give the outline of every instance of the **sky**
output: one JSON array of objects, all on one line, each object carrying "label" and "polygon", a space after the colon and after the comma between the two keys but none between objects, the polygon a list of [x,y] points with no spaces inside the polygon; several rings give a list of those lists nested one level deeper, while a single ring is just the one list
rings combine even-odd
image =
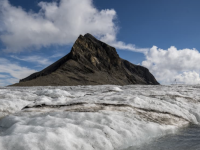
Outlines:
[{"label": "sky", "polygon": [[172,84],[176,82],[182,84],[200,84],[200,29],[200,20],[199,16],[200,12],[199,8],[200,4],[200,0],[128,0],[124,1],[116,0],[46,0],[42,1],[38,0],[0,0],[0,86],[4,86],[19,82],[19,80],[33,73],[41,70],[70,52],[71,48],[73,44],[80,34],[90,33],[100,40],[110,45],[115,47],[120,57],[129,61],[135,64],[147,67],[150,71],[161,84]]}]

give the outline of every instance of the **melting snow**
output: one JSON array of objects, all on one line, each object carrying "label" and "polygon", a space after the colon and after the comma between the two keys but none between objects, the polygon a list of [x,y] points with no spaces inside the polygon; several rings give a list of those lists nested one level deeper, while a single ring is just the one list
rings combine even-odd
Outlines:
[{"label": "melting snow", "polygon": [[140,144],[153,138],[176,132],[180,128],[185,126],[191,123],[196,124],[200,124],[200,86],[143,86],[139,85],[123,86],[106,85],[104,86],[89,86],[55,87],[20,87],[0,88],[0,149],[3,150],[48,150],[64,150],[68,149],[73,150],[107,150],[122,149],[131,146]]}]

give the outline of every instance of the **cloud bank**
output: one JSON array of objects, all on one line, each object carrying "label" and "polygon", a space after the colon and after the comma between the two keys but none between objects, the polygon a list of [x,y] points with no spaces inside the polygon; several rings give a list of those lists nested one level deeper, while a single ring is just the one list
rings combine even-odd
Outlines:
[{"label": "cloud bank", "polygon": [[164,84],[168,84],[175,83],[175,81],[182,84],[200,84],[200,75],[199,77],[200,69],[200,52],[195,49],[183,49],[179,50],[175,47],[173,46],[166,50],[160,49],[155,46],[154,46],[145,54],[146,56],[146,60],[142,62],[142,65],[148,68],[155,76],[157,80]]},{"label": "cloud bank", "polygon": [[38,5],[41,8],[39,12],[27,12],[20,7],[16,7],[11,5],[8,0],[0,0],[0,24],[2,25],[0,31],[1,31],[0,38],[6,47],[5,51],[10,52],[18,52],[23,51],[29,49],[40,49],[38,48],[54,45],[65,45],[73,43],[80,34],[90,33],[102,40],[114,46],[119,49],[125,49],[135,51],[143,52],[145,49],[137,49],[134,45],[130,44],[126,44],[121,41],[117,41],[116,36],[118,31],[118,27],[115,23],[116,17],[117,19],[116,10],[112,9],[99,10],[94,7],[92,0],[62,0],[58,3],[59,2],[39,2]]}]

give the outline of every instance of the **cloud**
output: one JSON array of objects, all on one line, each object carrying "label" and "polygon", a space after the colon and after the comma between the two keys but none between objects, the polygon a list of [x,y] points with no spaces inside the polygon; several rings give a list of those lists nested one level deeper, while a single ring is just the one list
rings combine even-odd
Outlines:
[{"label": "cloud", "polygon": [[[128,50],[136,52],[145,53],[150,49],[148,48],[137,48],[135,45],[131,44],[125,44],[125,43],[121,41],[117,41],[116,40],[112,41],[108,41],[108,43],[114,47],[115,47],[122,50]],[[107,41],[103,39],[101,39],[104,41]]]},{"label": "cloud", "polygon": [[6,75],[0,74],[0,78],[8,78],[10,76]]},{"label": "cloud", "polygon": [[145,52],[146,58],[146,60],[142,62],[142,65],[148,68],[153,73],[157,80],[164,84],[169,84],[174,83],[175,80],[180,83],[191,84],[198,84],[200,83],[200,79],[199,75],[200,71],[200,60],[200,52],[195,49],[183,49],[179,50],[175,47],[173,46],[166,50],[160,49],[155,46],[153,46],[146,54]]},{"label": "cloud", "polygon": [[122,42],[116,40],[116,36],[118,31],[118,27],[115,23],[117,16],[115,9],[109,9],[99,10],[94,7],[92,0],[62,0],[59,2],[41,2],[37,4],[41,8],[39,12],[27,12],[20,7],[16,7],[11,5],[7,0],[0,0],[0,24],[2,25],[0,31],[4,31],[0,35],[0,40],[4,43],[6,47],[5,51],[10,52],[18,52],[23,51],[29,49],[40,49],[38,48],[54,45],[63,45],[72,44],[80,34],[90,33],[102,40],[120,49],[125,49],[135,51],[140,51],[140,49],[135,48],[135,46],[131,44],[126,44]]},{"label": "cloud", "polygon": [[[27,68],[28,67],[22,67],[16,63],[15,62],[11,62],[8,60],[4,58],[0,58],[0,74],[2,78],[0,80],[1,85],[3,84],[5,85],[14,83],[19,81],[19,79],[21,79],[35,72],[37,72],[36,70]],[[4,75],[7,74],[9,75]]]},{"label": "cloud", "polygon": [[34,63],[37,64],[44,66],[46,66],[52,64],[53,62],[48,59],[37,55],[33,55],[29,56],[19,57],[12,55],[11,56],[12,58],[23,61],[28,62]]},{"label": "cloud", "polygon": [[65,56],[63,55],[67,55],[63,53],[57,53],[49,57],[52,58],[59,58]]}]

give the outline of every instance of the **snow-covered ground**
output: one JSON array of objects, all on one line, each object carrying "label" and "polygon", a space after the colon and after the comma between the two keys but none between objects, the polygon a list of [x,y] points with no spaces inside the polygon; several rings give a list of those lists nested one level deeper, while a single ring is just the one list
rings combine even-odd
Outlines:
[{"label": "snow-covered ground", "polygon": [[0,150],[111,150],[115,149],[120,150],[131,146],[138,145],[144,142],[163,135],[171,133],[176,133],[178,129],[191,123],[196,124],[200,124],[200,86],[183,86],[179,85],[169,86],[143,86],[139,85],[123,86],[106,85],[104,86],[87,86],[65,87],[18,87],[0,88]]}]

